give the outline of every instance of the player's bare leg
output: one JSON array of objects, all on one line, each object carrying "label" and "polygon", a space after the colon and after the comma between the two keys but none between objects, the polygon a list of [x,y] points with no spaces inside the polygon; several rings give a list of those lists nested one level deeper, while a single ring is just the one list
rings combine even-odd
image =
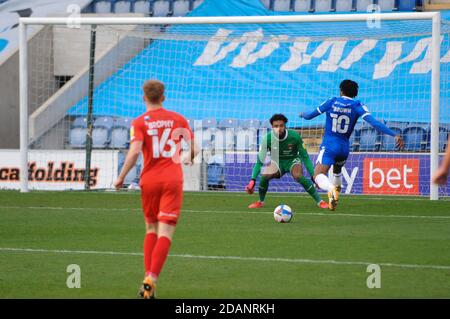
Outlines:
[{"label": "player's bare leg", "polygon": [[302,172],[302,168],[300,163],[295,163],[291,168],[291,174],[295,180],[301,184],[305,190],[315,201],[318,207],[325,209],[328,209],[328,204],[324,201],[321,198],[313,184],[311,180],[303,176]]},{"label": "player's bare leg", "polygon": [[248,206],[248,208],[261,208],[264,206],[264,202],[267,191],[268,191],[269,181],[274,178],[280,178],[281,174],[277,164],[275,162],[271,162],[268,166],[263,169],[265,170],[261,173],[258,191],[259,193],[259,201],[253,203]]},{"label": "player's bare leg", "polygon": [[329,209],[333,211],[336,209],[337,202],[339,195],[337,195],[336,191],[336,187],[330,182],[327,176],[330,167],[329,165],[317,164],[315,168],[315,174],[314,179],[316,183],[321,189],[327,191],[328,193],[329,203]]}]

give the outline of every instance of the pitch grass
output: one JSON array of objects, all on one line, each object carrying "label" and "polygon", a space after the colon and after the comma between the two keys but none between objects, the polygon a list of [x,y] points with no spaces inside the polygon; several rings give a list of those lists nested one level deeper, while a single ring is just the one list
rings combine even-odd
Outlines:
[{"label": "pitch grass", "polygon": [[[431,202],[425,199],[351,197],[343,197],[335,213],[317,209],[309,196],[269,194],[265,208],[256,211],[245,208],[257,195],[213,193],[185,193],[184,207],[168,260],[159,280],[158,298],[450,298],[450,201]],[[32,192],[27,194],[3,190],[0,194],[0,298],[136,298],[137,289],[143,276],[142,245],[144,230],[139,193]],[[278,224],[274,222],[271,212],[275,206],[282,203],[290,205],[295,213],[290,224]],[[367,289],[367,265],[371,263],[381,264],[381,289]],[[81,266],[81,289],[68,289],[65,283],[69,274],[65,270],[70,263]],[[221,259],[201,258],[197,256],[234,256],[242,259]],[[102,254],[102,252],[131,253],[137,255]],[[11,249],[43,249],[48,251],[6,250]],[[346,263],[320,262],[325,260],[332,260]],[[82,253],[78,251],[98,251],[93,253]],[[425,268],[430,265],[444,268]],[[313,262],[302,262],[305,258]]]}]

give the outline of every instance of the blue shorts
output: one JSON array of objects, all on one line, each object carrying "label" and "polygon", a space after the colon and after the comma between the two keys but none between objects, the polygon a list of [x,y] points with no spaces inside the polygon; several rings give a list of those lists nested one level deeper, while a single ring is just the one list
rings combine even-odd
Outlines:
[{"label": "blue shorts", "polygon": [[335,164],[340,166],[344,166],[349,154],[349,144],[336,141],[332,143],[322,143],[316,162],[316,164],[320,164],[330,166]]}]

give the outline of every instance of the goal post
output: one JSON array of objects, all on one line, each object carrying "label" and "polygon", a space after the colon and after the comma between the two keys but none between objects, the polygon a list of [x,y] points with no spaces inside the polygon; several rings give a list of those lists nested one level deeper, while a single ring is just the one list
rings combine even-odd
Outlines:
[{"label": "goal post", "polygon": [[[29,188],[28,173],[29,169],[29,106],[29,56],[27,30],[30,25],[62,27],[75,23],[81,26],[156,26],[199,25],[198,31],[202,25],[217,25],[224,26],[231,25],[290,24],[299,24],[330,23],[339,22],[348,23],[374,21],[424,21],[431,22],[431,74],[430,78],[431,84],[430,90],[431,96],[422,98],[431,100],[428,110],[430,127],[430,141],[429,154],[429,196],[432,201],[439,198],[438,186],[431,182],[432,175],[438,169],[439,155],[439,115],[441,83],[440,79],[441,41],[441,17],[440,12],[406,12],[400,13],[341,14],[307,15],[259,16],[209,17],[93,17],[67,18],[20,18],[19,29],[20,85],[20,192],[27,192]],[[300,38],[292,38],[292,50],[303,50],[303,59],[306,55],[306,46],[296,45],[295,40]],[[310,38],[326,39],[327,34],[322,35],[317,32]],[[279,47],[278,42],[274,46],[266,48],[266,52],[273,52],[275,46]],[[136,37],[146,37],[141,31],[136,31]],[[337,93],[331,90],[323,93],[330,96]],[[259,42],[264,41],[257,35],[253,42]],[[206,36],[200,32],[203,41],[208,41],[211,35],[205,40]],[[258,71],[263,72],[268,71],[262,65]],[[236,167],[237,174],[244,174]],[[307,58],[314,58],[314,54],[309,54]],[[259,57],[256,53],[254,58],[261,58],[262,52]],[[360,32],[358,38],[365,38]],[[425,109],[415,111],[425,113]],[[333,89],[339,83],[333,83]],[[329,89],[331,85],[322,86]],[[308,91],[300,92],[306,95]],[[286,93],[286,99],[291,95]],[[329,51],[330,46],[324,48]],[[364,95],[360,98],[364,102]],[[309,105],[310,109],[315,105]],[[319,43],[315,48],[320,47]],[[129,52],[130,57],[134,56]],[[345,65],[340,68],[345,69]]]}]

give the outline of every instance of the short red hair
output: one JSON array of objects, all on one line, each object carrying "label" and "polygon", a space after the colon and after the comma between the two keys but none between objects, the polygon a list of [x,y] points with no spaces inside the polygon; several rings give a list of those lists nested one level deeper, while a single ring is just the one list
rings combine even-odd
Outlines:
[{"label": "short red hair", "polygon": [[164,96],[165,87],[164,84],[160,81],[156,80],[149,80],[144,83],[143,88],[144,94],[148,101],[152,103],[161,103]]}]

